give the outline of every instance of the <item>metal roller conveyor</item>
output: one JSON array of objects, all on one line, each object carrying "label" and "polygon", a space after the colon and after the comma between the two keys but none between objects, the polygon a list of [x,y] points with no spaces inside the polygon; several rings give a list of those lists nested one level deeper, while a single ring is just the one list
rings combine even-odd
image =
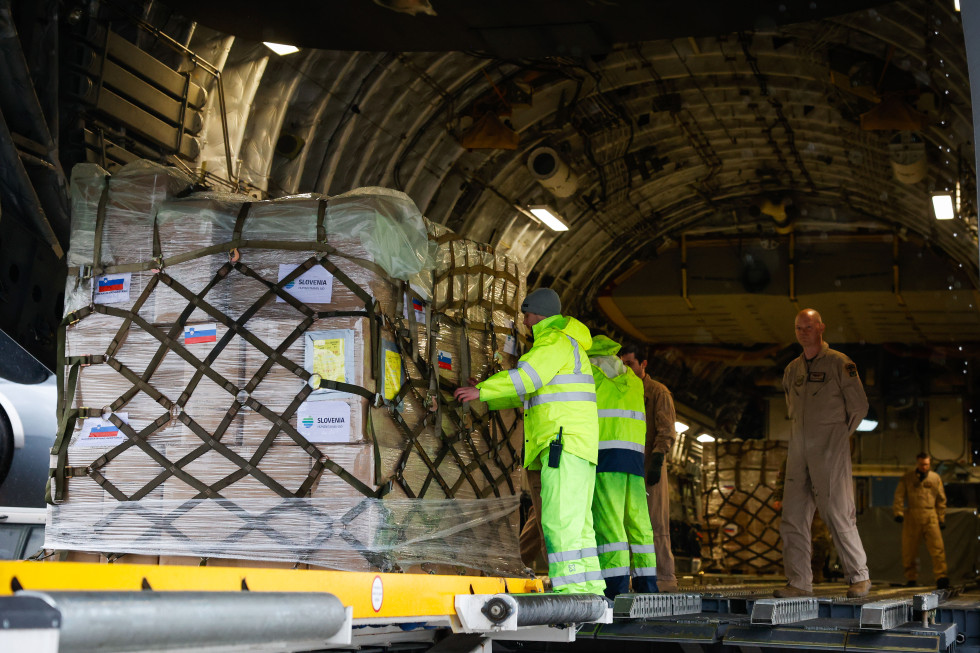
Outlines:
[{"label": "metal roller conveyor", "polygon": [[611,610],[603,597],[591,594],[549,594],[458,595],[455,600],[456,610],[464,632],[488,632],[514,630],[525,627],[600,622],[608,623],[611,619]]},{"label": "metal roller conveyor", "polygon": [[57,631],[58,650],[76,653],[108,653],[113,651],[203,649],[210,647],[261,647],[279,643],[295,648],[324,646],[328,644],[349,644],[351,640],[351,613],[333,594],[313,592],[203,592],[21,591],[10,597],[0,597],[0,613],[29,612],[50,614],[48,627]]},{"label": "metal roller conveyor", "polygon": [[629,594],[619,594],[615,599],[613,613],[614,619],[640,619],[659,618],[700,613],[702,609],[701,595],[695,594],[666,593],[660,594]]},{"label": "metal roller conveyor", "polygon": [[819,605],[816,598],[806,597],[799,598],[774,599],[761,599],[754,602],[751,613],[751,624],[756,625],[777,625],[790,624],[812,619],[816,619],[819,615]]},{"label": "metal roller conveyor", "polygon": [[861,605],[860,620],[860,630],[889,630],[906,623],[911,619],[912,602],[908,600],[882,600]]}]

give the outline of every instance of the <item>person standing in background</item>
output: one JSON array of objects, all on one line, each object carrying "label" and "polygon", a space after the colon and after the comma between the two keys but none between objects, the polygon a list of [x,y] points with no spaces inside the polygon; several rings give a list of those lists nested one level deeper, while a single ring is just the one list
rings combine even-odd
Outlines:
[{"label": "person standing in background", "polygon": [[[904,523],[902,533],[903,567],[908,586],[917,585],[919,544],[924,538],[932,563],[938,589],[945,589],[949,587],[944,543],[941,532],[945,528],[946,510],[946,498],[943,483],[938,474],[930,470],[931,462],[929,454],[923,452],[918,454],[916,467],[902,476],[896,488],[893,507],[895,522]],[[908,509],[904,508],[907,500]]]},{"label": "person standing in background", "polygon": [[618,353],[622,361],[643,381],[646,422],[645,454],[647,497],[656,553],[657,581],[660,592],[673,592],[678,590],[673,553],[671,549],[669,512],[669,487],[666,477],[666,455],[670,450],[676,438],[675,425],[676,417],[672,396],[668,388],[645,373],[648,361],[645,348],[633,343],[626,343]]}]

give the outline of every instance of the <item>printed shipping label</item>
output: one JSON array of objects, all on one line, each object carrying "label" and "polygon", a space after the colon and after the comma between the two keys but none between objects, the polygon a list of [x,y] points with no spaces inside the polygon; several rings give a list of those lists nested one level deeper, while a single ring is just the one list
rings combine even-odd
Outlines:
[{"label": "printed shipping label", "polygon": [[386,349],[385,352],[385,367],[383,392],[385,399],[390,400],[394,398],[401,389],[402,383],[402,359],[398,352]]},{"label": "printed shipping label", "polygon": [[121,273],[96,277],[94,280],[94,299],[95,303],[107,304],[114,303],[126,302],[130,301],[131,273]]},{"label": "printed shipping label", "polygon": [[[127,436],[112,422],[99,418],[87,418],[83,421],[82,430],[75,445],[82,446],[98,446],[114,445],[127,441]],[[129,425],[128,413],[116,413],[117,417],[124,423]]]},{"label": "printed shipping label", "polygon": [[516,338],[512,335],[507,335],[505,341],[503,348],[504,353],[511,355],[517,355],[517,342]]},{"label": "printed shipping label", "polygon": [[346,382],[345,355],[345,342],[343,338],[335,339],[313,340],[313,373],[318,374],[322,379],[342,382]]},{"label": "printed shipping label", "polygon": [[190,344],[213,343],[217,341],[217,325],[213,323],[191,326],[185,326],[183,331],[184,343],[186,345]]},{"label": "printed shipping label", "polygon": [[[285,285],[284,289],[299,301],[310,304],[329,304],[332,300],[333,275],[320,265],[316,265],[309,270]],[[281,281],[296,269],[299,265],[279,264],[278,281]],[[285,304],[285,300],[277,295],[276,302]]]},{"label": "printed shipping label", "polygon": [[308,440],[313,443],[347,443],[351,441],[351,406],[344,401],[307,401],[300,406],[297,412],[297,430]]},{"label": "printed shipping label", "polygon": [[443,369],[451,371],[453,370],[453,362],[452,355],[448,352],[442,350],[438,350],[438,356],[437,360],[439,369]]}]

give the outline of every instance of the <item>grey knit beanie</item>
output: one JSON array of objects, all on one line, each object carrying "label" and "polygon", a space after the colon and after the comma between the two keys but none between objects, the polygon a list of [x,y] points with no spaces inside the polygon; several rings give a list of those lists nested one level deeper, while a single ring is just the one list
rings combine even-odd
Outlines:
[{"label": "grey knit beanie", "polygon": [[553,290],[549,288],[539,288],[526,296],[521,306],[521,311],[525,313],[532,313],[548,317],[561,314],[561,303],[558,294]]}]

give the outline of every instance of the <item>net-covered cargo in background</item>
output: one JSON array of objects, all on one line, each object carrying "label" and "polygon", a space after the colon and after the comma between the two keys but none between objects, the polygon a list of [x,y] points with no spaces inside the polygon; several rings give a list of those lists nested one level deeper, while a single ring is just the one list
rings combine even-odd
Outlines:
[{"label": "net-covered cargo in background", "polygon": [[515,411],[486,414],[478,401],[465,408],[452,400],[451,389],[471,378],[514,366],[521,342],[515,325],[525,277],[514,262],[425,220],[406,194],[370,187],[330,198],[310,195],[256,202],[240,195],[189,192],[192,182],[173,169],[139,161],[110,178],[97,166],[82,163],[72,173],[73,219],[59,398],[60,430],[52,474],[47,549],[161,556],[161,562],[182,562],[185,557],[263,560],[313,564],[342,569],[395,569],[431,564],[509,574],[521,571],[516,542],[521,430]]},{"label": "net-covered cargo in background", "polygon": [[782,574],[782,551],[779,530],[779,514],[773,506],[780,466],[787,456],[784,443],[758,440],[720,440],[713,443],[706,443],[703,450],[703,484],[704,512],[707,529],[702,553],[705,570],[731,573]]}]

